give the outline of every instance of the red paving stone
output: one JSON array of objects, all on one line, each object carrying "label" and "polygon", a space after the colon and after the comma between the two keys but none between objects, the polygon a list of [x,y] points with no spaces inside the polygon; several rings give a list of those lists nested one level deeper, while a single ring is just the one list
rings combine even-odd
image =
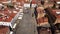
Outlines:
[{"label": "red paving stone", "polygon": [[[0,21],[4,20],[2,19],[5,18],[4,22],[11,22],[11,21],[15,16],[17,13],[13,13],[14,12],[13,11],[19,12],[19,9],[18,11],[16,10],[9,11],[11,12],[12,12],[12,13],[9,13],[8,9],[9,10],[9,7],[7,10],[1,11],[0,12],[0,13],[5,14],[3,16],[5,17],[0,18]],[[5,16],[6,14],[8,17],[7,19]]]},{"label": "red paving stone", "polygon": [[1,26],[0,27],[0,34],[9,34],[10,30],[9,31],[9,27]]}]

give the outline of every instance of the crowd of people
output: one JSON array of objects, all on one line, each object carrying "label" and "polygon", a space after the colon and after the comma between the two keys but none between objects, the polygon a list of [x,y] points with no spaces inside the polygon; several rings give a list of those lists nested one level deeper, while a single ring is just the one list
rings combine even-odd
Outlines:
[{"label": "crowd of people", "polygon": [[60,30],[60,26],[59,28],[60,23],[56,22],[58,23],[54,24],[57,20],[57,17],[55,16],[56,15],[51,13],[53,12],[52,9],[60,9],[60,5],[59,4],[58,5],[56,1],[44,0],[46,1],[42,0],[43,1],[39,0],[37,3],[37,6],[33,9],[35,9],[34,13],[35,15],[36,21],[39,27],[37,27],[38,33],[39,34],[41,33],[38,31],[42,30],[40,28],[44,27],[47,28],[47,27],[51,29],[52,34],[55,34],[55,30],[57,29]]}]

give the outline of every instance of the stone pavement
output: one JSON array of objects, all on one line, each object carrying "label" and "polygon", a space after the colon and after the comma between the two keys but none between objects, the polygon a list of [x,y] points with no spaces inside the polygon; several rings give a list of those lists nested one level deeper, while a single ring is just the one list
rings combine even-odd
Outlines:
[{"label": "stone pavement", "polygon": [[37,34],[36,23],[35,19],[36,18],[32,17],[32,11],[29,9],[25,10],[24,9],[24,14],[22,20],[19,20],[19,24],[17,25],[16,30],[14,33],[15,34]]}]

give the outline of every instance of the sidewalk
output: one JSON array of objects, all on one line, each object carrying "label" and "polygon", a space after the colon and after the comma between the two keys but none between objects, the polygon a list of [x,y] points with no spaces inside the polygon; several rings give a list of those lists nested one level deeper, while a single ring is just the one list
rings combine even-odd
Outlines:
[{"label": "sidewalk", "polygon": [[[16,34],[37,34],[36,23],[35,18],[34,20],[34,16],[33,18],[31,14],[33,12],[29,9],[30,10],[26,10],[30,12],[26,13],[24,13],[23,19],[19,21],[21,22],[17,25]],[[24,10],[24,12],[25,12],[25,11]]]}]

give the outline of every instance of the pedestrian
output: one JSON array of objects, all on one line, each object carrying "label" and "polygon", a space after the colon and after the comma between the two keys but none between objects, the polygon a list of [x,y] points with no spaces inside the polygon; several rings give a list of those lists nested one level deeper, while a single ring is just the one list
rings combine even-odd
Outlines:
[{"label": "pedestrian", "polygon": [[32,0],[30,3],[30,9],[32,6]]},{"label": "pedestrian", "polygon": [[38,15],[36,8],[37,10],[37,5],[34,9],[35,18],[37,18],[37,13]]}]

